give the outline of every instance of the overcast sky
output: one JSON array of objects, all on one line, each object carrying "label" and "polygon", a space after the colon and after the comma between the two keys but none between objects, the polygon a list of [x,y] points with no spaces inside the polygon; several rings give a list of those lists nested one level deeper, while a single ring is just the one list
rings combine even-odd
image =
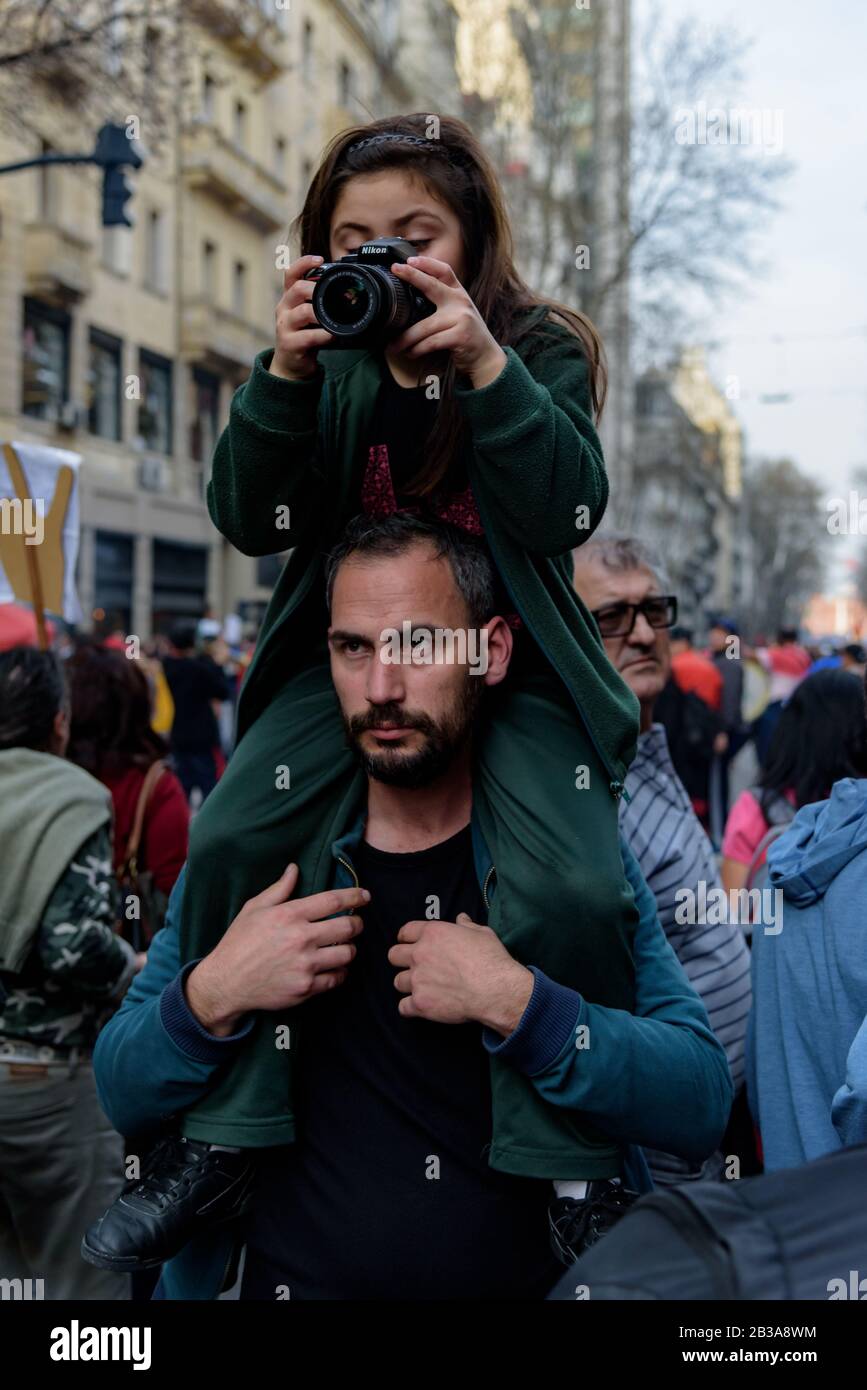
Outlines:
[{"label": "overcast sky", "polygon": [[[769,274],[751,286],[750,296],[728,304],[721,325],[715,322],[713,336],[722,340],[709,361],[720,386],[730,372],[740,377],[742,397],[735,407],[745,428],[749,456],[788,456],[820,483],[828,498],[848,492],[851,469],[867,465],[867,0],[725,0],[718,6],[705,0],[633,0],[637,16],[699,16],[702,23],[729,24],[755,39],[737,104],[783,113],[784,151],[797,165],[782,194],[783,209],[771,219],[759,249],[771,260]],[[760,395],[788,392],[793,399],[786,404],[761,404]],[[835,561],[858,545],[835,542],[830,552]],[[834,562],[827,587],[836,588],[842,572]]]}]

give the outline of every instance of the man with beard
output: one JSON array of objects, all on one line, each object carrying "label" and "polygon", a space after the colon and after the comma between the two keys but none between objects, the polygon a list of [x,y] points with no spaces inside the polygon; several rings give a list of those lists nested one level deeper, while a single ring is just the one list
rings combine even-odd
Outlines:
[{"label": "man with beard", "polygon": [[[489,696],[507,679],[513,632],[496,610],[493,569],[484,547],[463,532],[400,515],[353,522],[327,568],[331,670],[349,741],[366,775],[366,801],[332,846],[334,890],[295,900],[296,865],[246,906],[209,956],[178,971],[177,888],[166,930],[151,948],[142,988],[102,1034],[97,1063],[103,1104],[123,1133],[138,1133],[193,1102],[248,1035],[251,1013],[299,1006],[296,1025],[276,1029],[275,1045],[298,1051],[292,1098],[297,1141],[257,1155],[255,1191],[241,1227],[247,1251],[240,1293],[242,1299],[542,1299],[559,1272],[549,1244],[550,1178],[490,1166],[493,1059],[523,1074],[542,1103],[582,1113],[623,1145],[625,1176],[645,1170],[630,1143],[665,1143],[687,1153],[707,1153],[718,1139],[731,1097],[727,1066],[700,1004],[663,938],[652,900],[631,857],[625,863],[638,908],[635,1016],[594,1004],[511,954],[486,922],[497,878],[473,805],[473,733]],[[215,1297],[231,1260],[231,1236],[221,1246],[205,1228],[163,1271],[162,1297]],[[206,1209],[210,1189],[203,1144],[175,1139],[172,1152],[183,1203]],[[126,1202],[142,1225],[162,1220],[163,1181],[154,1210],[146,1176]],[[106,1250],[125,1233],[110,1213],[87,1240]],[[460,660],[470,649],[484,654],[481,663]]]}]

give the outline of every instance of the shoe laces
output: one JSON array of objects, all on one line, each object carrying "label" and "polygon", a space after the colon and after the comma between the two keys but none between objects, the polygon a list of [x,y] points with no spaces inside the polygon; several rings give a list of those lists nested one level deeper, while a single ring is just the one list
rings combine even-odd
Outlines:
[{"label": "shoe laces", "polygon": [[169,1194],[189,1189],[194,1172],[200,1172],[210,1155],[209,1146],[180,1138],[171,1138],[161,1142],[150,1156],[146,1167],[141,1177],[131,1189],[137,1197],[156,1201],[161,1208],[168,1204]]}]

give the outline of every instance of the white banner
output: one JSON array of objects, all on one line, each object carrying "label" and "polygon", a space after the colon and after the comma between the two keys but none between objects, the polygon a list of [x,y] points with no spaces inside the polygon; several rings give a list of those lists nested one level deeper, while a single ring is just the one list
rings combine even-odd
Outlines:
[{"label": "white banner", "polygon": [[46,446],[15,442],[0,449],[0,603],[34,604],[34,569],[39,575],[44,612],[61,616],[71,623],[78,623],[83,617],[74,582],[80,530],[78,479],[81,456],[75,452]]}]

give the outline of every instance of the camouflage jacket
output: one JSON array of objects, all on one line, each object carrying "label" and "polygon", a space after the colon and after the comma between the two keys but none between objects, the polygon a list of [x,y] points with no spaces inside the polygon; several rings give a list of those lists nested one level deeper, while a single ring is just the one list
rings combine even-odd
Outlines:
[{"label": "camouflage jacket", "polygon": [[103,826],[85,842],[58,883],[46,907],[43,920],[21,973],[4,975],[5,1003],[0,992],[0,1041],[23,1039],[38,1045],[92,1048],[100,1026],[118,1004],[134,973],[135,956],[131,947],[115,933],[117,889],[113,868],[109,826]]}]

